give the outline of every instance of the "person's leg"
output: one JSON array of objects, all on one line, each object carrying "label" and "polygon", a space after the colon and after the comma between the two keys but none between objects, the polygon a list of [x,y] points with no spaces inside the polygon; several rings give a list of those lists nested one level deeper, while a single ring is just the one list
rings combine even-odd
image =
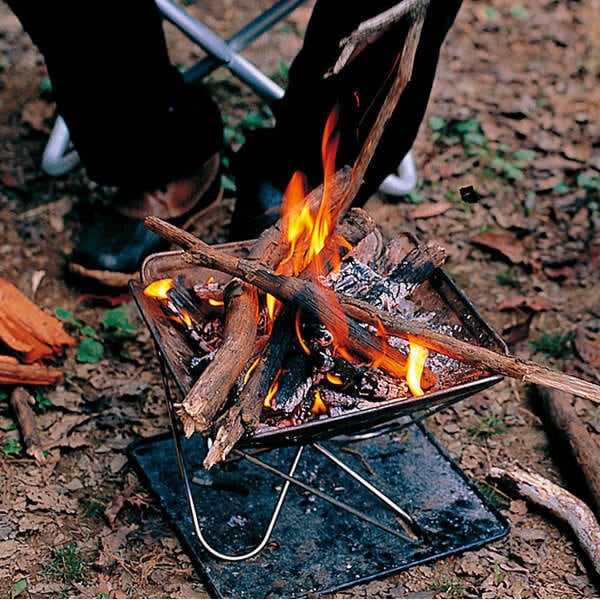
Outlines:
[{"label": "person's leg", "polygon": [[[389,0],[374,0],[368,3],[346,3],[341,11],[339,4],[319,0],[315,6],[301,50],[290,68],[289,82],[284,98],[274,108],[276,123],[272,130],[259,131],[251,137],[239,153],[237,163],[238,202],[232,225],[232,238],[253,237],[273,220],[283,190],[295,170],[304,171],[312,188],[322,180],[320,146],[325,122],[334,105],[338,104],[340,137],[337,165],[352,164],[379,111],[389,84],[393,64],[402,49],[408,28],[407,22],[402,22],[366,49],[337,76],[323,79],[323,74],[332,67],[340,53],[339,42],[365,20],[385,10],[397,2]],[[424,115],[433,83],[441,46],[459,8],[461,0],[431,0],[415,60],[413,75],[385,131],[356,200],[357,205],[363,204],[411,148]],[[261,156],[260,165],[251,165],[252,156]]]},{"label": "person's leg", "polygon": [[58,110],[68,125],[72,139],[90,178],[101,184],[135,189],[148,190],[190,173],[221,148],[221,127],[218,109],[207,93],[184,85],[182,76],[169,61],[160,14],[153,0],[103,0],[99,2],[8,0],[9,4],[44,57],[52,84]]},{"label": "person's leg", "polygon": [[73,254],[69,268],[76,273],[113,285],[125,284],[136,271],[145,256],[165,246],[161,239],[144,228],[142,218],[149,213],[181,222],[216,197],[220,189],[219,153],[222,149],[222,122],[218,107],[202,87],[185,84],[178,70],[170,63],[160,14],[153,0],[104,0],[97,2],[9,0],[9,4],[44,57],[52,84],[58,110],[68,125],[71,137],[89,177],[99,183],[120,188],[109,210],[94,216],[81,231],[81,240]]}]

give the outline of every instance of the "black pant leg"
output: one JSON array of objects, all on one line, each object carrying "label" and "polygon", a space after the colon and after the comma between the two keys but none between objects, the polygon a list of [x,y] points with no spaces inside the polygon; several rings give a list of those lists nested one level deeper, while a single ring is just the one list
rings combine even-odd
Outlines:
[{"label": "black pant leg", "polygon": [[73,140],[90,177],[103,184],[142,189],[149,189],[189,173],[222,146],[222,126],[218,109],[205,90],[185,85],[179,71],[170,64],[160,14],[153,0],[104,0],[93,2],[70,0],[8,0],[9,4],[44,57],[52,83],[58,110],[67,123]]},{"label": "black pant leg", "polygon": [[[326,118],[336,103],[340,109],[339,124],[341,136],[337,166],[353,163],[378,113],[390,83],[392,67],[403,47],[409,24],[404,20],[366,49],[337,76],[323,79],[323,74],[333,66],[340,52],[339,41],[350,33],[363,21],[395,5],[397,0],[380,0],[339,2],[320,0],[315,5],[302,48],[290,67],[289,82],[284,98],[274,106],[276,126],[261,143],[270,148],[269,160],[276,167],[269,167],[270,174],[265,177],[282,190],[294,170],[302,170],[307,176],[312,187],[318,185],[322,178],[320,146]],[[433,83],[441,46],[461,4],[461,0],[431,0],[416,55],[413,75],[383,135],[356,202],[361,205],[375,192],[385,177],[394,170],[412,146],[426,109]]]}]

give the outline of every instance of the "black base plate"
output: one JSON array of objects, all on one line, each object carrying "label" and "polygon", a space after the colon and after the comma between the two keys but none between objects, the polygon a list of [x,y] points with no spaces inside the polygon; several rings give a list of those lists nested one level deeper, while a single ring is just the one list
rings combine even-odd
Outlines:
[{"label": "black base plate", "polygon": [[[219,560],[206,551],[196,536],[177,463],[174,441],[168,434],[137,441],[130,445],[130,456],[159,500],[168,518],[214,597],[241,598],[292,598],[327,593],[375,578],[380,578],[418,564],[477,547],[502,537],[510,531],[507,522],[488,502],[445,453],[425,427],[413,425],[398,432],[352,442],[332,440],[322,444],[411,514],[426,535],[423,543],[410,543],[355,517],[295,486],[291,486],[280,516],[267,545],[256,557],[238,562]],[[207,471],[199,467],[205,450],[193,438],[181,441],[190,478],[195,478],[194,492],[196,508],[203,534],[212,546],[223,553],[240,554],[257,545],[264,533],[283,480],[243,460]],[[376,498],[309,445],[304,451],[295,476],[393,528],[401,529],[394,515]],[[263,453],[260,458],[286,472],[296,449],[287,446]]]}]

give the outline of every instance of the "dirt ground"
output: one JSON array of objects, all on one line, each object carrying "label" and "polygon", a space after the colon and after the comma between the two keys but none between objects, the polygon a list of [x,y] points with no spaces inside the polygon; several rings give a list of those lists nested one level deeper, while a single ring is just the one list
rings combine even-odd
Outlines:
[{"label": "dirt ground", "polygon": [[[375,195],[366,206],[388,239],[403,230],[443,245],[449,254],[445,269],[515,353],[600,384],[600,122],[600,4],[598,0],[498,0],[494,3],[466,0],[445,45],[432,98],[414,150],[419,176],[418,190],[403,199]],[[125,449],[132,441],[168,430],[168,417],[153,343],[127,296],[96,295],[64,278],[64,265],[77,237],[80,208],[109,193],[90,182],[81,168],[55,179],[38,168],[54,112],[41,57],[5,4],[0,6],[0,273],[52,315],[59,309],[80,323],[65,325],[78,338],[84,325],[92,328],[105,348],[102,356],[82,363],[74,346],[60,363],[66,376],[63,385],[37,390],[37,422],[47,450],[46,462],[39,464],[25,455],[8,399],[9,387],[0,388],[0,597],[210,597],[205,585],[153,499],[130,465]],[[586,598],[599,596],[598,582],[575,539],[564,524],[533,506],[490,485],[489,469],[521,464],[585,497],[585,492],[541,416],[533,388],[518,382],[507,380],[436,415],[426,423],[459,466],[484,490],[511,523],[510,535],[484,547],[338,592],[333,597],[485,597]],[[228,141],[235,148],[248,128],[269,123],[269,113],[255,96],[220,69],[209,80],[226,116]],[[260,67],[284,81],[285,67],[299,47],[310,10],[304,6],[245,53]],[[225,37],[246,21],[262,2],[190,0],[189,8]],[[210,243],[225,241],[233,199],[229,193],[221,208],[195,231]],[[203,54],[169,26],[167,32],[175,62],[190,65]],[[576,412],[597,441],[600,430],[600,410],[587,400],[572,399]],[[480,198],[472,204],[461,201],[458,189],[472,184]],[[129,338],[117,335],[131,324],[139,326]],[[117,317],[117,327],[109,327],[108,316]]]}]

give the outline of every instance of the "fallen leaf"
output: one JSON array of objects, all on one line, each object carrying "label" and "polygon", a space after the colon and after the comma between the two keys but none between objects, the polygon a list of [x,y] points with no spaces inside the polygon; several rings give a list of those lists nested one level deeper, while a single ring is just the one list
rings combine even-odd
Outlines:
[{"label": "fallen leaf", "polygon": [[513,264],[523,264],[527,262],[527,252],[522,242],[515,236],[509,233],[493,232],[488,232],[476,235],[471,238],[471,242],[489,249],[496,251],[509,260]]},{"label": "fallen leaf", "polygon": [[552,303],[542,296],[537,296],[533,298],[529,298],[524,296],[515,296],[511,298],[503,300],[496,308],[500,311],[514,309],[529,309],[537,312],[554,309],[555,307]]},{"label": "fallen leaf", "polygon": [[454,204],[448,201],[442,201],[442,202],[423,204],[418,205],[411,213],[412,217],[416,219],[421,218],[428,218],[440,215],[444,213],[455,206]]},{"label": "fallen leaf", "polygon": [[502,331],[502,337],[506,344],[513,346],[519,342],[526,340],[529,336],[530,326],[535,313],[531,312],[525,319],[509,326],[505,327]]},{"label": "fallen leaf", "polygon": [[580,358],[593,367],[600,368],[600,320],[596,320],[588,323],[580,324],[576,329],[575,337],[573,343],[575,349]]},{"label": "fallen leaf", "polygon": [[54,115],[54,107],[50,104],[42,100],[36,100],[26,103],[22,111],[21,118],[22,122],[27,124],[33,129],[46,134],[50,134],[50,129],[46,122]]}]

